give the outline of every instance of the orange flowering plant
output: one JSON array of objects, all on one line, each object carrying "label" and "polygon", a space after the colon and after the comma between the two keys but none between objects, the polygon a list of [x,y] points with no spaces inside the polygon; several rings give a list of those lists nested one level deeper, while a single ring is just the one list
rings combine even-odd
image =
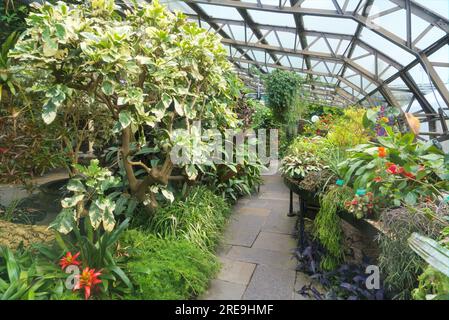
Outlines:
[{"label": "orange flowering plant", "polygon": [[425,143],[415,140],[415,136],[411,133],[403,134],[394,132],[392,128],[386,127],[387,136],[378,138],[378,142],[360,145],[353,149],[348,150],[348,159],[339,165],[345,181],[355,190],[364,189],[373,194],[373,196],[380,205],[376,206],[378,211],[383,208],[405,205],[415,205],[423,199],[436,199],[441,196],[442,191],[449,191],[449,168],[445,163],[444,152],[435,147],[432,142]]}]

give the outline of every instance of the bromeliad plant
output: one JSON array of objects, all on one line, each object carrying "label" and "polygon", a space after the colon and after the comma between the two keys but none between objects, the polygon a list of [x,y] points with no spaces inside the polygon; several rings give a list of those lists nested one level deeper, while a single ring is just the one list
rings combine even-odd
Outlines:
[{"label": "bromeliad plant", "polygon": [[416,205],[419,201],[433,200],[441,196],[442,191],[449,190],[448,177],[448,168],[445,164],[445,157],[443,152],[434,146],[432,142],[426,143],[416,142],[414,135],[410,133],[404,134],[394,132],[390,127],[386,127],[387,136],[378,138],[378,143],[364,144],[350,150],[348,159],[341,164],[340,168],[343,173],[345,181],[353,186],[354,190],[362,189],[373,193],[375,199],[385,207],[398,206],[405,204],[412,206]]},{"label": "bromeliad plant", "polygon": [[[114,177],[108,169],[100,167],[98,160],[92,160],[88,168],[77,164],[77,170],[81,175],[70,180],[66,189],[73,194],[61,201],[62,210],[50,227],[57,230],[56,239],[60,247],[66,254],[60,262],[62,269],[70,264],[83,265],[77,289],[84,289],[86,300],[90,295],[90,289],[96,284],[92,278],[100,269],[102,275],[101,290],[102,294],[109,294],[109,288],[115,287],[115,294],[124,294],[133,288],[127,276],[116,262],[114,257],[116,244],[121,234],[125,231],[129,224],[129,217],[118,225],[115,217],[121,215],[130,216],[136,206],[136,201],[124,193],[117,191],[121,184],[120,178]],[[79,255],[80,264],[74,262]],[[72,256],[71,252],[80,252]]]},{"label": "bromeliad plant", "polygon": [[[138,3],[118,13],[113,0],[92,1],[82,5],[69,5],[60,1],[55,5],[46,3],[28,17],[28,28],[21,36],[11,56],[17,64],[17,71],[36,84],[29,89],[30,93],[42,95],[42,118],[48,124],[53,123],[71,102],[85,96],[89,98],[93,107],[106,110],[109,118],[115,121],[114,132],[120,136],[122,142],[117,155],[126,174],[130,193],[152,211],[158,206],[158,195],[166,196],[158,186],[167,186],[175,166],[170,156],[174,143],[173,134],[177,129],[190,130],[196,120],[210,127],[234,125],[236,121],[232,108],[237,90],[232,90],[233,82],[228,80],[232,67],[218,37],[192,23],[181,13],[172,14],[156,1],[151,4]],[[151,163],[135,157],[136,153],[143,152],[148,144],[151,150],[156,146],[159,151],[153,154]],[[187,177],[195,180],[193,168],[180,165],[181,169],[188,168]],[[137,176],[135,168],[143,170],[143,176]]]}]

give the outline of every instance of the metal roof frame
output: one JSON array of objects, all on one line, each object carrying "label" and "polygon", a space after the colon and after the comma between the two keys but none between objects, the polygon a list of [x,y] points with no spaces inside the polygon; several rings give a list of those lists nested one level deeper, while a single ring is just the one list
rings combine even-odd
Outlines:
[{"label": "metal roof frame", "polygon": [[[264,73],[273,68],[289,70],[304,74],[310,79],[317,77],[324,79],[323,83],[311,83],[309,88],[312,99],[319,99],[323,93],[323,85],[333,89],[333,93],[327,95],[326,103],[351,105],[368,103],[373,104],[379,94],[388,104],[401,108],[400,103],[389,85],[400,78],[413,96],[411,103],[416,100],[423,110],[417,111],[429,115],[426,119],[432,132],[436,130],[436,122],[441,119],[432,115],[440,112],[433,107],[410,74],[410,70],[419,65],[425,70],[433,86],[447,106],[443,108],[449,108],[449,91],[435,68],[440,67],[449,68],[449,62],[432,62],[428,57],[449,43],[449,19],[412,0],[388,0],[392,7],[377,13],[372,13],[371,9],[376,0],[347,0],[342,1],[328,0],[333,4],[333,9],[324,9],[303,7],[304,0],[279,0],[278,5],[264,3],[260,0],[181,0],[195,13],[187,12],[189,18],[205,22],[216,32],[222,36],[222,43],[230,49],[230,59],[239,69],[248,71],[251,64]],[[309,30],[303,21],[305,16],[337,18],[355,21],[357,25],[355,34],[348,34]],[[413,61],[406,66],[384,52],[361,39],[361,34],[366,28],[414,57]],[[375,19],[389,15],[401,10],[405,10],[406,20],[405,31],[406,39],[375,23]],[[295,27],[256,22],[251,15],[252,10],[260,12],[290,14],[294,17]],[[230,17],[225,19],[209,16],[201,5],[210,5],[233,8],[239,13],[241,20]],[[444,32],[445,36],[434,41],[431,45],[422,50],[416,46],[434,28]],[[412,33],[412,15],[417,16],[428,25],[418,36]],[[282,32],[294,34],[295,40],[294,48],[288,48],[282,45],[278,35]],[[367,57],[374,58],[375,72],[367,70],[356,61]],[[231,26],[244,27],[245,39],[236,39],[232,33]],[[324,41],[329,48],[329,52],[314,51],[311,47],[318,41]],[[270,44],[266,38],[270,34],[278,39],[278,46]],[[338,50],[344,41],[350,42],[343,54]],[[293,58],[299,58],[303,61],[301,67],[292,63]],[[350,1],[358,2],[354,10],[348,10]],[[333,49],[330,40],[338,41],[337,50]],[[355,51],[359,48],[367,53],[356,56]],[[256,58],[256,54],[264,53],[265,61]],[[387,66],[384,70],[379,69],[380,62]],[[394,74],[385,77],[390,70]],[[307,37],[316,39],[309,42]],[[230,33],[224,31],[227,26]],[[315,70],[318,65],[322,70]],[[449,132],[442,132],[447,136]]]}]

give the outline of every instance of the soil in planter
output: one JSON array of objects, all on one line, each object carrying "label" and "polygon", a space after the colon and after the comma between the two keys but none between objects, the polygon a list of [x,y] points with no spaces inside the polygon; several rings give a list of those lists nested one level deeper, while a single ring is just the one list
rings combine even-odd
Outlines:
[{"label": "soil in planter", "polygon": [[44,226],[33,226],[20,224],[16,224],[9,222],[0,220],[0,246],[5,246],[11,249],[17,249],[22,243],[24,247],[28,247],[32,244],[37,243],[47,243],[52,241],[55,239],[54,234],[51,230],[49,230]]},{"label": "soil in planter", "polygon": [[336,180],[337,180],[334,174],[329,170],[325,169],[320,171],[308,173],[299,183],[298,186],[302,189],[309,192],[316,193],[320,192],[327,185],[331,185],[335,184]]}]

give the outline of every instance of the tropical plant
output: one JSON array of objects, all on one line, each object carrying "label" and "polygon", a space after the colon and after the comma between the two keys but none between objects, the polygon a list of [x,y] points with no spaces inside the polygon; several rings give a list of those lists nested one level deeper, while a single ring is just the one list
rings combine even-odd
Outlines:
[{"label": "tropical plant", "polygon": [[404,203],[413,206],[420,201],[429,201],[441,196],[441,190],[449,190],[448,179],[448,169],[445,165],[444,153],[435,147],[431,142],[427,143],[415,142],[415,136],[410,133],[406,134],[394,133],[392,128],[386,127],[387,137],[378,137],[378,143],[360,145],[353,149],[349,150],[348,159],[342,163],[340,167],[346,183],[352,185],[355,190],[365,190],[374,194],[375,201],[381,202],[384,207],[392,206],[399,206]]},{"label": "tropical plant", "polygon": [[[111,294],[124,294],[128,290],[132,290],[132,285],[127,276],[116,262],[114,256],[118,239],[128,226],[130,217],[117,225],[115,216],[123,214],[130,216],[135,208],[137,203],[130,196],[118,191],[112,192],[113,188],[118,188],[121,184],[120,178],[112,176],[111,172],[107,169],[100,167],[98,160],[92,160],[88,167],[77,165],[77,170],[81,175],[71,179],[67,185],[67,190],[72,192],[72,196],[64,198],[61,202],[62,210],[56,218],[49,226],[57,232],[56,237],[57,242],[64,252],[79,252],[84,267],[80,276],[88,283],[93,283],[96,276],[94,270],[102,270],[101,292],[106,295]],[[84,285],[86,300],[90,295],[90,286]],[[109,288],[115,288],[113,292],[109,292]]]},{"label": "tropical plant", "polygon": [[362,191],[364,192],[358,192],[361,194],[356,194],[353,199],[345,202],[345,209],[350,213],[351,213],[359,219],[372,217],[375,210],[374,196],[372,192],[368,192]]},{"label": "tropical plant", "polygon": [[44,247],[35,246],[40,250],[35,251],[20,249],[14,252],[10,249],[5,247],[0,247],[0,300],[36,300],[59,299],[63,296],[65,289],[64,282],[68,275],[64,273],[53,262],[45,257],[38,251],[45,252],[49,250]]},{"label": "tropical plant", "polygon": [[55,220],[51,225],[52,228],[64,234],[71,232],[78,224],[81,218],[87,217],[88,225],[94,230],[99,230],[101,225],[105,231],[110,232],[114,229],[116,222],[115,216],[123,214],[130,216],[137,205],[136,201],[131,197],[125,193],[119,192],[122,185],[121,179],[112,175],[112,172],[105,168],[99,167],[99,161],[95,159],[91,161],[89,166],[76,165],[78,171],[80,175],[71,179],[67,185],[67,190],[73,193],[70,197],[64,198],[61,202],[62,210]]},{"label": "tropical plant", "polygon": [[281,174],[292,179],[297,180],[301,180],[305,177],[312,172],[318,172],[322,170],[327,168],[320,160],[316,155],[310,154],[305,154],[301,157],[295,156],[287,156],[282,159],[281,166],[280,170]]},{"label": "tropical plant", "polygon": [[244,196],[248,196],[255,192],[262,183],[261,172],[265,166],[262,165],[259,159],[255,159],[255,162],[250,162],[247,156],[244,157],[243,164],[229,164],[219,165],[206,172],[202,181],[207,186],[217,194],[222,196],[222,198],[234,203],[240,198]]},{"label": "tropical plant", "polygon": [[125,299],[166,300],[181,300],[192,299],[203,293],[208,287],[209,282],[215,275],[220,267],[216,258],[212,253],[202,250],[193,243],[183,239],[162,239],[144,231],[127,230],[120,243],[122,259],[126,266],[126,270],[134,284],[136,289],[135,294],[126,296]]},{"label": "tropical plant", "polygon": [[[188,139],[180,139],[180,134],[173,136],[178,130],[184,130],[184,135],[189,134],[194,122],[199,121],[208,126],[236,125],[236,120],[232,108],[236,93],[227,77],[232,71],[225,49],[220,45],[219,38],[187,20],[182,13],[171,14],[155,0],[150,4],[136,4],[121,13],[116,12],[114,0],[89,2],[85,5],[68,5],[59,1],[56,5],[44,4],[27,19],[28,27],[10,54],[17,65],[15,70],[36,84],[29,89],[31,94],[42,94],[42,118],[47,125],[55,121],[71,102],[85,96],[92,100],[92,105],[105,111],[109,118],[115,121],[114,132],[121,136],[121,144],[117,155],[125,172],[131,194],[146,205],[151,211],[158,206],[157,195],[164,195],[159,186],[166,186],[175,167],[170,156],[172,145],[189,144]],[[144,150],[148,143],[160,148],[151,164],[133,159],[135,154]],[[185,168],[188,179],[195,179],[198,173],[192,164]],[[136,177],[135,166],[143,170],[142,180]]]},{"label": "tropical plant", "polygon": [[25,21],[26,16],[29,10],[29,7],[18,1],[9,0],[5,0],[0,2],[0,27],[1,25],[0,34],[0,43],[4,43],[7,38],[14,32],[20,32],[24,30],[26,26]]}]

